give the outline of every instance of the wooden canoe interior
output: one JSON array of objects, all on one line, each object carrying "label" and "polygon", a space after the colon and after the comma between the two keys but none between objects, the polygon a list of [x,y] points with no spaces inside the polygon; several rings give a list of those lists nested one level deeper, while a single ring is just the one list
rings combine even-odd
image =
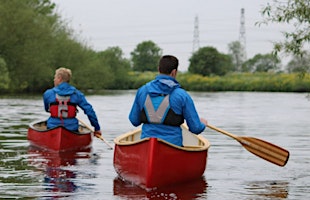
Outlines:
[{"label": "wooden canoe interior", "polygon": [[[160,139],[157,140],[159,140],[170,145],[176,147],[174,148],[179,148],[184,150],[193,151],[199,151],[207,149],[211,146],[208,140],[203,137],[202,136],[193,134],[190,132],[185,124],[184,124],[180,127],[182,127],[183,143],[183,147],[177,146]],[[148,140],[148,138],[140,139],[141,135],[141,128],[134,130],[124,134],[114,139],[115,144],[120,145],[130,145],[141,142],[142,141]]]},{"label": "wooden canoe interior", "polygon": [[[46,121],[41,121],[33,124],[33,128],[39,131],[47,131],[47,126]],[[79,125],[79,134],[89,134],[90,130],[86,127],[80,124]]]}]

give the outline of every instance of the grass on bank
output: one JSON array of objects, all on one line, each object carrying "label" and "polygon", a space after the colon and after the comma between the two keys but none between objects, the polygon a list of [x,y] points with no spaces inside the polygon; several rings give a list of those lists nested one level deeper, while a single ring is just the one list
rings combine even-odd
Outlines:
[{"label": "grass on bank", "polygon": [[[223,76],[207,76],[205,77],[200,75],[187,73],[178,73],[177,79],[180,83],[184,89],[191,91],[255,91],[278,92],[310,92],[310,74],[301,74],[271,73],[234,73]],[[147,82],[155,78],[155,76],[158,74],[154,72],[132,72],[129,74],[130,78],[130,89],[136,89],[138,88]]]}]

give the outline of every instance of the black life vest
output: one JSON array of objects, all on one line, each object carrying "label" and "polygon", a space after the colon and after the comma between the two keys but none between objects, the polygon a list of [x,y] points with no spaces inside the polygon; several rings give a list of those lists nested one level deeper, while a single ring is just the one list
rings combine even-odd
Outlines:
[{"label": "black life vest", "polygon": [[[155,97],[151,97],[147,95],[143,108],[140,115],[140,119],[142,123],[162,124],[166,125],[175,126],[179,126],[184,123],[184,119],[183,115],[176,114],[170,107],[169,99],[170,95],[160,95]],[[158,105],[156,111],[155,109],[156,104],[157,106]]]},{"label": "black life vest", "polygon": [[57,94],[56,95],[56,102],[54,102],[50,103],[50,109],[51,117],[66,118],[74,118],[76,117],[77,109],[76,104],[70,102],[70,96],[61,96]]}]

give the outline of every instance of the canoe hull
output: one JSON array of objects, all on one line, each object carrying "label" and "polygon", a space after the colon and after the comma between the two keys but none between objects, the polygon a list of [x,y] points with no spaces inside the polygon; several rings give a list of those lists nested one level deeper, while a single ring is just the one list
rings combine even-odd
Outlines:
[{"label": "canoe hull", "polygon": [[29,125],[27,137],[31,145],[42,148],[45,148],[56,151],[61,151],[81,149],[90,148],[92,144],[93,135],[90,131],[81,133],[73,132],[61,126],[51,129],[46,129],[42,128],[45,122],[36,122]]},{"label": "canoe hull", "polygon": [[205,170],[207,162],[208,148],[204,148],[200,150],[188,150],[181,147],[177,147],[159,139],[154,138],[150,138],[139,141],[140,142],[128,145],[119,143],[116,142],[114,153],[114,167],[117,173],[124,179],[132,182],[144,188],[148,188],[161,187],[173,184],[190,181],[201,177]]}]

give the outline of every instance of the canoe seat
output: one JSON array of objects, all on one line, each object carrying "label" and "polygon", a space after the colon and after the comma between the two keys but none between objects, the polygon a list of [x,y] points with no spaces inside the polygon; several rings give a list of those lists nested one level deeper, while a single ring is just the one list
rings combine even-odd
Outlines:
[{"label": "canoe seat", "polygon": [[89,134],[90,130],[88,128],[81,125],[80,124],[78,131],[79,134]]},{"label": "canoe seat", "polygon": [[199,136],[198,136],[194,134],[193,134],[189,131],[187,126],[184,124],[180,127],[182,127],[183,145],[185,147],[191,149],[195,149],[204,147],[209,145],[207,141],[201,138],[203,137]]},{"label": "canoe seat", "polygon": [[34,128],[40,131],[44,131],[47,130],[47,126],[46,121],[45,121],[38,123],[34,124]]}]

